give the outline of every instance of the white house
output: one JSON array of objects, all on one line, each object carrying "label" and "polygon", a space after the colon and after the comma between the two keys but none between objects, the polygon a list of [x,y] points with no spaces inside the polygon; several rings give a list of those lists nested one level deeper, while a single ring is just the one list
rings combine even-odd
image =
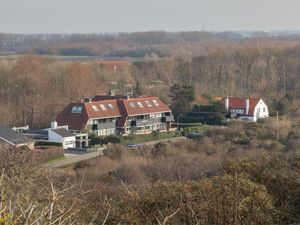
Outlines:
[{"label": "white house", "polygon": [[259,119],[261,119],[269,117],[269,113],[268,108],[265,102],[260,98],[230,98],[226,97],[228,98],[223,98],[222,101],[224,103],[225,109],[227,113],[231,118],[235,118],[239,120],[251,121],[255,122]]},{"label": "white house", "polygon": [[54,121],[52,122],[51,123],[51,127],[52,128],[48,129],[48,140],[51,142],[61,143],[64,149],[73,148],[77,147],[76,146],[76,138],[75,134],[69,131],[64,127],[57,127],[57,123],[58,122]]},{"label": "white house", "polygon": [[49,129],[48,132],[48,140],[51,142],[62,143],[62,145],[64,149],[71,148],[75,148],[76,146],[76,139],[75,134],[63,128],[58,128],[54,129]]}]

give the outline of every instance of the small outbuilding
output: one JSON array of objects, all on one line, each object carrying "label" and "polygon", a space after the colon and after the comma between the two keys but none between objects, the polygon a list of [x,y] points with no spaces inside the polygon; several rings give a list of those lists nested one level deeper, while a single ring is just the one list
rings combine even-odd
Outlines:
[{"label": "small outbuilding", "polygon": [[76,146],[76,138],[75,134],[71,132],[64,128],[56,128],[52,129],[49,129],[48,132],[48,140],[51,142],[61,143],[64,149],[73,148],[77,147]]},{"label": "small outbuilding", "polygon": [[31,150],[34,149],[34,140],[29,138],[22,134],[18,133],[10,128],[6,125],[2,124],[0,124],[0,144],[9,146],[17,149],[20,148],[26,148]]}]

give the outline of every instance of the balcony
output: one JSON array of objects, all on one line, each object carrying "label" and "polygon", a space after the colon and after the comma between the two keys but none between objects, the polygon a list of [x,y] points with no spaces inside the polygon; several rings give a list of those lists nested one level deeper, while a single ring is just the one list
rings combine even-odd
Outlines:
[{"label": "balcony", "polygon": [[107,122],[105,123],[101,123],[90,125],[88,127],[89,130],[100,130],[105,129],[116,128],[116,122]]},{"label": "balcony", "polygon": [[127,126],[142,126],[149,125],[157,123],[160,123],[161,122],[161,118],[148,118],[150,119],[139,120],[127,121]]},{"label": "balcony", "polygon": [[166,116],[161,118],[161,122],[170,122],[174,121],[174,116],[172,115],[168,116]]},{"label": "balcony", "polygon": [[108,122],[104,123],[99,123],[98,126],[98,130],[106,129],[115,128],[116,128],[116,122]]}]

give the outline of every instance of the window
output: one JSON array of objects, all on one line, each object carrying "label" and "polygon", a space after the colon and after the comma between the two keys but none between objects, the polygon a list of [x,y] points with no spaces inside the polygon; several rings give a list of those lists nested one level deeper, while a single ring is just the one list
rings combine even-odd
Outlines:
[{"label": "window", "polygon": [[97,107],[94,105],[92,105],[92,109],[95,111],[99,111]]},{"label": "window", "polygon": [[135,108],[135,104],[132,102],[129,103],[132,108]]},{"label": "window", "polygon": [[159,106],[159,105],[157,101],[158,100],[154,100],[152,101],[155,106]]},{"label": "window", "polygon": [[107,110],[105,106],[102,104],[100,104],[100,108],[104,111],[106,111]]},{"label": "window", "polygon": [[141,108],[143,108],[144,107],[141,102],[137,102],[137,105]]},{"label": "window", "polygon": [[108,106],[110,109],[114,109],[113,105],[112,104],[108,104]]},{"label": "window", "polygon": [[162,117],[162,114],[161,113],[157,113],[156,112],[155,117],[158,118]]},{"label": "window", "polygon": [[77,109],[76,113],[77,111],[77,113],[81,113],[83,107],[82,106],[78,106]]},{"label": "window", "polygon": [[83,107],[81,106],[73,106],[71,110],[71,113],[81,113]]},{"label": "window", "polygon": [[263,112],[265,112],[265,107],[263,107]]},{"label": "window", "polygon": [[152,107],[151,103],[149,102],[151,101],[145,101],[145,102],[148,107]]},{"label": "window", "polygon": [[71,112],[72,113],[77,113],[77,107],[75,106],[73,106]]},{"label": "window", "polygon": [[73,145],[74,143],[74,141],[65,141],[65,143],[63,144],[68,145]]}]

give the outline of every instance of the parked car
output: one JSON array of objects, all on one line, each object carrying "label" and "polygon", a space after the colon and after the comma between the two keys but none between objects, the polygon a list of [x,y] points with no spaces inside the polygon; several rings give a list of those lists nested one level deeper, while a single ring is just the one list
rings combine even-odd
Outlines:
[{"label": "parked car", "polygon": [[185,136],[189,139],[200,139],[203,135],[197,132],[191,132],[189,133]]}]

